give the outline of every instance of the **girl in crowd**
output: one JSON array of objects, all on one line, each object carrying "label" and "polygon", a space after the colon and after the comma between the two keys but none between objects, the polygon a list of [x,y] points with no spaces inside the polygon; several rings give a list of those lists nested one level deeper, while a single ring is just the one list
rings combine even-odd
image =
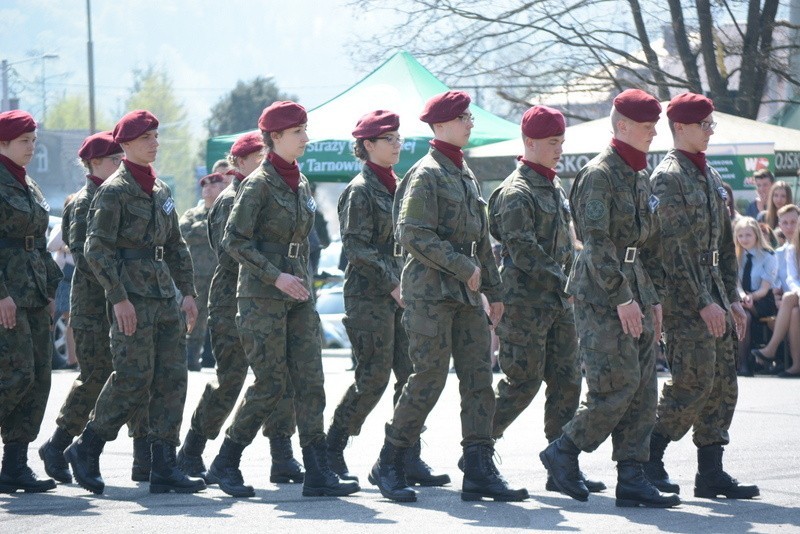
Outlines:
[{"label": "girl in crowd", "polygon": [[767,223],[772,230],[778,226],[778,211],[784,206],[792,203],[792,192],[790,187],[785,181],[778,181],[773,184],[770,189],[767,201],[767,209],[759,215],[759,220]]}]

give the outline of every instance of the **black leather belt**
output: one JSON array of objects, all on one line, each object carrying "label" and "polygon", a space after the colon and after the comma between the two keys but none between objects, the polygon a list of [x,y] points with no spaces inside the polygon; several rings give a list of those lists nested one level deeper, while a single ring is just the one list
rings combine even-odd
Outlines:
[{"label": "black leather belt", "polygon": [[292,259],[298,258],[303,244],[298,242],[296,243],[283,244],[260,241],[256,241],[255,243],[258,250],[262,252],[280,254]]},{"label": "black leather belt", "polygon": [[121,248],[117,249],[118,255],[121,259],[127,260],[142,259],[152,259],[156,261],[163,261],[164,257],[164,246],[154,246],[156,247],[142,248]]},{"label": "black leather belt", "polygon": [[394,257],[402,257],[403,253],[402,247],[399,243],[393,242],[392,243],[380,244],[376,245],[377,251],[381,254],[390,255]]},{"label": "black leather belt", "polygon": [[457,252],[465,255],[469,257],[475,257],[477,250],[477,242],[473,241],[472,242],[458,243],[451,243],[453,249]]},{"label": "black leather belt", "polygon": [[700,265],[707,266],[719,266],[719,250],[709,250],[701,253],[699,259]]},{"label": "black leather belt", "polygon": [[621,260],[625,263],[634,263],[639,253],[637,247],[626,247],[622,255]]},{"label": "black leather belt", "polygon": [[44,237],[37,237],[30,235],[23,238],[0,238],[0,248],[21,248],[29,252],[30,252],[36,249],[42,250],[46,250],[47,242]]}]

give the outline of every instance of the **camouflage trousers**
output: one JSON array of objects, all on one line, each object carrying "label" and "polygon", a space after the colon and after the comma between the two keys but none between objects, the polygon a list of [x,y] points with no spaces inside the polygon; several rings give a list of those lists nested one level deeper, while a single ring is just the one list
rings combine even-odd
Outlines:
[{"label": "camouflage trousers", "polygon": [[51,320],[47,307],[16,307],[16,326],[12,329],[0,328],[0,434],[4,443],[32,443],[38,435],[48,399],[51,382],[52,347],[50,328]]},{"label": "camouflage trousers", "polygon": [[655,345],[652,307],[643,308],[643,334],[637,339],[624,333],[615,309],[590,304],[576,299],[574,306],[576,326],[580,342],[580,352],[585,368],[587,387],[586,399],[570,422],[564,426],[564,433],[583,451],[592,452],[611,435],[613,446],[612,459],[617,462],[627,460],[646,462],[649,458],[650,434],[654,425],[658,393],[655,366]]},{"label": "camouflage trousers", "polygon": [[657,410],[657,418],[654,431],[674,441],[680,439],[693,427],[693,441],[697,447],[729,443],[729,432],[738,398],[738,386],[735,362],[735,350],[732,321],[728,317],[725,335],[721,338],[714,338],[708,332],[704,323],[698,318],[697,327],[687,331],[685,321],[679,322],[665,318],[667,335],[667,357],[671,372],[671,379],[663,387]]},{"label": "camouflage trousers", "polygon": [[[109,323],[105,314],[96,316],[78,317],[71,316],[70,321],[74,334],[76,353],[80,369],[79,375],[72,385],[56,419],[56,425],[74,437],[81,433],[90,417],[100,393],[113,369],[109,335]],[[131,419],[128,421],[129,435],[134,438],[146,437],[148,433],[148,405],[144,404],[137,408]]]},{"label": "camouflage trousers", "polygon": [[144,406],[148,407],[148,426],[151,439],[164,441],[176,446],[180,444],[179,433],[182,419],[187,387],[187,370],[185,356],[185,321],[174,298],[145,298],[135,295],[128,296],[136,311],[137,323],[135,334],[127,336],[120,331],[115,316],[111,325],[111,347],[113,371],[106,382],[97,400],[94,412],[87,425],[103,440],[110,441],[116,439],[119,429],[135,415]]},{"label": "camouflage trousers", "polygon": [[346,315],[343,321],[347,331],[357,363],[355,370],[355,381],[346,391],[334,413],[332,424],[350,436],[359,435],[363,424],[369,414],[377,405],[389,382],[392,370],[395,376],[393,404],[397,402],[403,387],[412,371],[412,366],[408,354],[408,338],[402,323],[403,309],[398,306],[392,297],[384,298],[349,298],[345,299]]},{"label": "camouflage trousers", "polygon": [[294,386],[296,416],[301,447],[307,446],[325,438],[323,415],[325,404],[324,377],[321,358],[320,335],[320,321],[312,300],[301,302],[262,298],[239,298],[236,322],[246,358],[255,375],[255,382],[247,388],[235,414],[233,422],[226,432],[227,437],[238,444],[248,446],[268,417],[274,413],[283,399],[290,384]]},{"label": "camouflage trousers", "polygon": [[562,434],[562,427],[573,417],[580,401],[581,377],[578,345],[572,308],[560,310],[535,308],[526,306],[508,305],[496,330],[500,341],[499,364],[506,377],[499,381],[496,391],[496,409],[493,422],[493,435],[495,439],[501,437],[506,429],[532,401],[544,380],[547,387],[545,391],[544,430],[548,442],[555,440]]},{"label": "camouflage trousers", "polygon": [[[216,439],[225,421],[233,410],[245,382],[248,370],[248,364],[235,323],[236,307],[211,307],[209,314],[209,327],[212,345],[216,361],[216,379],[207,384],[191,420],[191,427],[198,434],[208,439]],[[268,437],[293,436],[296,426],[293,398],[294,392],[290,381],[282,398],[276,408],[263,424],[263,434]]]},{"label": "camouflage trousers", "polygon": [[195,275],[195,279],[196,289],[198,293],[197,298],[195,299],[198,311],[197,319],[192,332],[186,334],[186,339],[187,353],[194,354],[196,358],[200,357],[202,353],[208,327],[209,315],[208,298],[211,280],[213,274],[206,276]]},{"label": "camouflage trousers", "polygon": [[472,444],[492,444],[491,430],[496,401],[492,388],[493,377],[490,360],[490,333],[487,317],[482,307],[451,301],[408,301],[401,321],[409,337],[409,353],[414,372],[409,377],[395,406],[392,420],[386,426],[386,439],[398,447],[410,447],[418,441],[427,416],[436,404],[447,380],[451,354],[458,379],[461,404],[462,447]]}]

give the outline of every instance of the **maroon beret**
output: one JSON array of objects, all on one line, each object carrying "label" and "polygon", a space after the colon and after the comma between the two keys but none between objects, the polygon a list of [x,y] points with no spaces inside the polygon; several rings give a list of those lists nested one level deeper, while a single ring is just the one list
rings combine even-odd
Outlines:
[{"label": "maroon beret", "polygon": [[361,117],[352,133],[353,137],[357,139],[367,139],[374,138],[384,133],[398,130],[400,125],[399,115],[386,110],[377,110],[366,114]]},{"label": "maroon beret", "polygon": [[565,119],[562,113],[556,109],[541,105],[536,105],[527,110],[522,117],[521,126],[522,133],[527,137],[534,139],[543,139],[564,134],[566,127]]},{"label": "maroon beret", "polygon": [[26,133],[32,132],[36,130],[36,123],[32,115],[27,112],[20,110],[13,110],[0,113],[0,141],[11,141]]},{"label": "maroon beret", "polygon": [[244,157],[254,152],[261,151],[264,147],[263,137],[260,131],[245,133],[235,141],[230,150],[230,154],[235,157]]},{"label": "maroon beret", "polygon": [[148,131],[158,128],[159,122],[157,118],[151,113],[145,110],[136,110],[128,113],[122,117],[116,125],[113,131],[114,140],[118,143],[122,143],[131,141],[139,137]]},{"label": "maroon beret", "polygon": [[218,173],[212,173],[201,178],[199,181],[200,186],[203,186],[209,184],[217,183],[226,182],[226,180],[223,175],[224,174]]},{"label": "maroon beret", "polygon": [[307,123],[307,114],[304,107],[292,101],[277,101],[264,109],[257,124],[262,132],[277,132]]},{"label": "maroon beret", "polygon": [[471,101],[470,95],[462,91],[447,91],[447,92],[437,95],[428,100],[420,117],[420,120],[426,123],[431,124],[446,122],[453,120],[463,113],[468,107]]},{"label": "maroon beret", "polygon": [[702,95],[689,92],[685,92],[674,97],[667,106],[667,116],[671,121],[684,124],[691,124],[701,122],[714,111],[714,106],[712,100]]},{"label": "maroon beret", "polygon": [[113,135],[111,131],[106,131],[93,134],[85,139],[78,152],[78,156],[83,160],[87,160],[106,157],[115,154],[123,153],[122,147],[114,141]]},{"label": "maroon beret", "polygon": [[636,122],[657,122],[661,112],[661,106],[658,100],[651,95],[639,89],[627,89],[614,98],[613,104],[617,111],[627,118]]}]

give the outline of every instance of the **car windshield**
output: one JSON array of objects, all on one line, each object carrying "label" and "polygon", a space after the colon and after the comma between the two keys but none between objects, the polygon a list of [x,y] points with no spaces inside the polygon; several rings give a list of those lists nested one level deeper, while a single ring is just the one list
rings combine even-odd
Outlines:
[{"label": "car windshield", "polygon": [[316,308],[319,314],[344,314],[344,307],[343,294],[340,292],[332,292],[330,293],[324,293],[318,296]]}]

